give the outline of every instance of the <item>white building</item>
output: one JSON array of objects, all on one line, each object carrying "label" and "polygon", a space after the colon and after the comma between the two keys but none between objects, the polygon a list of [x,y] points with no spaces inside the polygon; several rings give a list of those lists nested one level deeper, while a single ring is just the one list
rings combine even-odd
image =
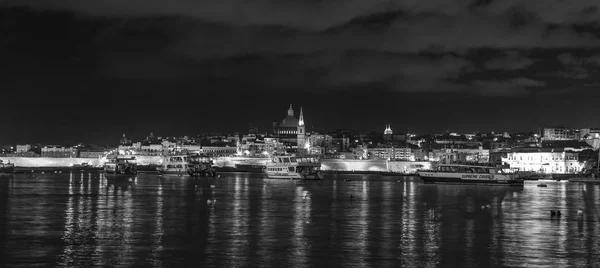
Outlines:
[{"label": "white building", "polygon": [[16,145],[16,153],[23,153],[27,152],[31,149],[31,145],[27,144],[25,145]]},{"label": "white building", "polygon": [[555,128],[543,128],[542,137],[543,140],[574,140],[579,139],[580,134],[578,130],[559,127]]},{"label": "white building", "polygon": [[382,159],[399,160],[414,161],[415,159],[414,154],[410,148],[398,147],[399,148],[389,147],[376,147],[374,148],[368,148],[368,152],[374,157]]},{"label": "white building", "polygon": [[529,171],[560,174],[573,173],[580,172],[585,164],[578,162],[578,152],[566,151],[559,149],[543,149],[539,148],[534,151],[509,152],[507,156],[502,158],[502,161],[508,164],[512,168],[516,168],[522,171]]}]

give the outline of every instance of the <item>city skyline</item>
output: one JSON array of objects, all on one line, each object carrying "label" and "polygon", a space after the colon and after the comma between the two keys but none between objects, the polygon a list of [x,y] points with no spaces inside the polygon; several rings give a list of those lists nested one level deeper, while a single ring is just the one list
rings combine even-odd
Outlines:
[{"label": "city skyline", "polygon": [[[251,126],[258,126],[260,133],[272,133],[272,122],[279,122],[290,105],[281,103],[268,108],[280,108],[272,111],[265,108],[255,110],[256,118],[253,113],[246,113],[242,116],[230,115],[212,119],[211,123],[208,127],[201,124],[193,125],[186,124],[188,117],[156,117],[148,114],[134,117],[136,121],[131,124],[130,115],[110,121],[109,118],[97,118],[87,119],[83,116],[68,112],[77,119],[56,124],[44,125],[42,129],[35,125],[34,129],[46,130],[38,132],[31,132],[31,125],[35,123],[36,119],[30,119],[27,124],[14,123],[13,128],[0,134],[5,144],[22,143],[73,144],[77,142],[104,144],[113,144],[124,132],[130,138],[142,140],[151,132],[163,137],[176,136],[193,136],[212,133],[231,134],[236,133],[247,134]],[[574,121],[562,120],[557,123],[548,122],[544,124],[534,120],[518,120],[519,124],[510,124],[514,121],[501,121],[502,114],[493,117],[487,114],[471,114],[465,118],[473,119],[476,125],[465,124],[462,120],[450,118],[448,114],[440,116],[440,121],[428,126],[428,121],[418,119],[423,118],[432,118],[436,116],[429,114],[417,115],[410,118],[403,117],[402,113],[390,114],[385,113],[380,116],[390,118],[390,120],[366,118],[362,112],[349,110],[328,112],[326,107],[303,105],[307,132],[315,131],[324,133],[333,132],[339,129],[349,129],[353,131],[362,133],[379,132],[383,133],[386,126],[390,125],[394,133],[415,133],[421,135],[442,133],[446,132],[473,133],[532,132],[541,127],[549,127],[562,126],[574,128],[593,128],[597,127],[593,120],[586,124],[584,119],[578,124]],[[179,109],[183,115],[194,111]],[[197,112],[215,113],[219,109]],[[298,110],[301,105],[294,105]],[[297,109],[294,115],[298,116]],[[47,114],[45,120],[49,120]],[[557,113],[556,117],[562,116]],[[222,122],[231,123],[226,125]]]},{"label": "city skyline", "polygon": [[432,1],[375,3],[348,3],[282,2],[277,5],[265,2],[244,3],[232,0],[227,8],[218,3],[177,1],[140,5],[136,2],[106,1],[95,3],[80,1],[3,1],[0,6],[5,33],[0,52],[4,74],[1,112],[10,129],[0,134],[0,139],[9,143],[47,141],[57,143],[81,141],[104,143],[123,133],[136,137],[155,131],[169,136],[211,132],[246,132],[249,123],[268,131],[272,120],[278,120],[289,103],[305,107],[307,130],[331,131],[342,127],[364,132],[379,131],[386,123],[403,132],[433,133],[448,130],[459,132],[528,131],[543,125],[562,125],[574,127],[594,127],[598,125],[594,108],[600,97],[598,76],[600,60],[598,14],[596,3],[584,1],[569,4],[559,1],[498,2],[494,1]]}]

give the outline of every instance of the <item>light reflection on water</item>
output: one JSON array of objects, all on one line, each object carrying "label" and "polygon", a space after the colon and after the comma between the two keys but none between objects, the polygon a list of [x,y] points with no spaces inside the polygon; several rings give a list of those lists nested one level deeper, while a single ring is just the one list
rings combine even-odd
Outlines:
[{"label": "light reflection on water", "polygon": [[[441,266],[464,267],[600,267],[600,226],[599,222],[600,186],[561,182],[546,182],[547,188],[536,187],[536,183],[526,183],[524,188],[436,185],[422,185],[418,179],[374,176],[331,176],[316,182],[298,182],[286,180],[269,180],[253,174],[222,174],[220,178],[190,178],[186,176],[158,176],[150,174],[141,174],[131,180],[107,177],[100,173],[74,172],[67,174],[44,174],[32,179],[20,174],[0,178],[0,241],[4,246],[1,256],[5,266],[146,266],[159,267],[184,266],[190,262],[200,266],[229,267],[359,266],[364,267],[437,267]],[[562,217],[551,217],[550,210],[561,210]]]}]

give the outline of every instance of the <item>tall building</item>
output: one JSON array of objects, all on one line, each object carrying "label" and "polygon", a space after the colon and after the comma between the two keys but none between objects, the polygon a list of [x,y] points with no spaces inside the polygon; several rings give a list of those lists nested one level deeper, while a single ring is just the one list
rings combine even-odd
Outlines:
[{"label": "tall building", "polygon": [[304,122],[303,113],[302,107],[301,106],[300,112],[298,125],[297,129],[297,148],[299,149],[303,149],[305,148],[306,140],[305,126]]},{"label": "tall building", "polygon": [[393,133],[392,128],[391,130],[391,125],[387,124],[389,125],[386,125],[386,129],[384,131],[384,135],[392,135]]},{"label": "tall building", "polygon": [[388,125],[390,124],[386,125],[386,129],[384,131],[384,137],[383,135],[384,140],[388,141],[392,140],[393,136],[393,132],[390,125]]}]

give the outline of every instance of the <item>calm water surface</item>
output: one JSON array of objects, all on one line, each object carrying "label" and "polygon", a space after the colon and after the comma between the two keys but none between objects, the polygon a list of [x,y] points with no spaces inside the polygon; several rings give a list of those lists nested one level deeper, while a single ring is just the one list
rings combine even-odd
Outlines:
[{"label": "calm water surface", "polygon": [[[4,266],[140,266],[167,267],[191,265],[203,267],[301,267],[305,266],[368,267],[600,267],[600,186],[561,182],[546,182],[547,188],[536,187],[537,182],[528,183],[522,188],[468,186],[424,185],[416,178],[344,175],[330,176],[319,182],[303,182],[264,179],[260,174],[222,173],[220,178],[196,178],[142,174],[131,180],[108,178],[97,172],[75,172],[71,173],[38,175],[36,179],[21,175],[0,176],[0,256]],[[561,210],[561,218],[551,217],[550,210]],[[577,215],[578,209],[584,212],[582,218]]]}]

